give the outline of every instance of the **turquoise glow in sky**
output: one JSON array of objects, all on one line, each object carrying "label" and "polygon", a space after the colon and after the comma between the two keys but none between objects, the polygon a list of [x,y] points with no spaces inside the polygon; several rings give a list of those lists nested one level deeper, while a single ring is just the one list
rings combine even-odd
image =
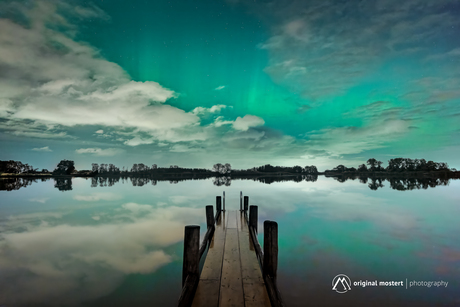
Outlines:
[{"label": "turquoise glow in sky", "polygon": [[232,164],[234,168],[245,168],[268,163],[282,165],[317,165],[320,170],[342,164],[356,166],[371,157],[384,161],[399,156],[449,162],[449,166],[459,168],[460,100],[460,6],[457,1],[442,0],[436,1],[307,1],[113,1],[1,1],[0,7],[0,159],[20,160],[41,168],[53,168],[61,158],[75,160],[79,169],[89,168],[91,162],[115,163],[121,167],[141,162],[149,164],[209,167],[218,162]]}]

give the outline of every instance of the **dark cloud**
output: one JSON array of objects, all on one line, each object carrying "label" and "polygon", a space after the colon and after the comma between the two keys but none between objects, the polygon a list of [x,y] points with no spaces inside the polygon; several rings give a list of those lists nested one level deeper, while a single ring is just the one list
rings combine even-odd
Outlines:
[{"label": "dark cloud", "polygon": [[[377,70],[384,61],[400,55],[422,51],[432,47],[433,42],[453,27],[457,27],[460,23],[455,13],[446,8],[454,1],[445,0],[437,1],[416,0],[403,2],[390,0],[370,1],[329,1],[319,0],[307,1],[274,1],[264,4],[256,4],[249,2],[243,2],[254,10],[271,25],[273,35],[269,40],[260,44],[258,48],[267,49],[270,54],[270,64],[265,71],[277,82],[297,91],[301,91],[304,97],[320,104],[322,99],[345,93],[351,87],[360,82],[363,77]],[[449,53],[457,55],[456,48]]]}]

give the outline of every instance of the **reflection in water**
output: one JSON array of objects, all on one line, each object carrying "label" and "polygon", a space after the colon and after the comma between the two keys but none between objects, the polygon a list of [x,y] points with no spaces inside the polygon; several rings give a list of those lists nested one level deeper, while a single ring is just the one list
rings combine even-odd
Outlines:
[{"label": "reflection in water", "polygon": [[58,189],[60,191],[67,191],[72,190],[72,178],[61,178],[57,177],[59,178],[54,178],[55,183],[54,187]]},{"label": "reflection in water", "polygon": [[386,179],[390,184],[390,188],[395,190],[402,191],[425,189],[429,187],[433,188],[437,186],[445,186],[449,185],[451,178],[434,178],[428,177],[410,178],[404,177],[400,178],[396,177],[382,178],[372,178],[365,176],[338,176],[333,178],[339,182],[343,183],[348,180],[352,180],[359,179],[359,183],[368,184],[369,189],[374,190],[384,187],[383,183]]},{"label": "reflection in water", "polygon": [[0,250],[0,303],[10,306],[78,306],[89,300],[94,300],[110,294],[121,285],[126,276],[134,274],[151,275],[158,269],[176,260],[177,256],[167,249],[182,240],[184,224],[199,221],[202,216],[202,210],[177,207],[172,204],[166,208],[130,202],[91,216],[92,223],[88,224],[82,219],[76,224],[62,214],[43,212],[18,215],[1,224]]},{"label": "reflection in water", "polygon": [[[425,189],[429,187],[444,186],[449,185],[451,178],[444,178],[422,177],[413,178],[403,177],[368,177],[365,175],[355,175],[351,176],[343,175],[337,176],[329,176],[342,183],[348,180],[354,180],[358,179],[360,183],[368,185],[369,189],[376,190],[385,186],[383,183],[387,181],[391,189],[402,191]],[[236,177],[228,176],[212,177],[212,183],[216,186],[231,186],[232,180],[251,180],[267,184],[290,181],[297,182],[307,181],[308,182],[316,182],[319,176],[315,174],[303,174],[294,176],[255,176]],[[175,184],[186,181],[191,179],[156,179],[150,176],[135,177],[135,176],[101,176],[97,177],[91,177],[91,187],[110,187],[121,181],[123,183],[131,181],[132,186],[140,187],[149,184],[156,186],[158,182],[164,181]],[[12,191],[30,185],[34,182],[50,180],[50,178],[8,178],[4,179],[0,179],[0,190]],[[67,191],[72,190],[72,178],[68,177],[64,178],[58,177],[54,177],[55,187],[61,191]],[[207,180],[202,178],[196,178],[192,180]]]},{"label": "reflection in water", "polygon": [[315,174],[308,174],[306,175],[299,175],[295,176],[283,177],[267,176],[263,177],[247,178],[249,179],[253,179],[254,181],[258,181],[264,183],[269,184],[277,182],[285,182],[289,181],[298,182],[306,181],[309,182],[313,182],[317,181],[319,175]]},{"label": "reflection in water", "polygon": [[223,186],[221,185],[230,186],[231,184],[231,177],[221,176],[223,177],[214,177],[212,180],[213,184],[216,186]]},{"label": "reflection in water", "polygon": [[26,178],[4,178],[0,179],[0,190],[9,191],[18,190],[23,187],[27,187],[27,186],[32,184],[32,182],[37,182],[37,179],[33,180]]},{"label": "reflection in water", "polygon": [[[458,264],[460,260],[457,235],[460,230],[457,219],[459,212],[457,188],[460,182],[454,181],[451,186],[408,193],[395,193],[389,188],[398,186],[397,181],[367,178],[342,182],[321,176],[314,182],[300,182],[288,181],[267,185],[268,177],[250,180],[233,180],[230,187],[213,186],[212,180],[183,182],[179,186],[165,182],[157,182],[144,178],[120,178],[116,188],[91,188],[91,186],[106,187],[117,180],[92,178],[91,185],[79,178],[73,180],[73,191],[58,194],[53,185],[38,183],[20,191],[3,192],[0,225],[0,303],[9,306],[132,306],[174,306],[181,291],[182,244],[184,225],[199,224],[205,229],[204,206],[215,202],[215,197],[225,190],[227,211],[239,208],[239,190],[249,195],[251,205],[259,205],[259,240],[263,239],[263,221],[269,219],[279,223],[279,248],[278,285],[287,306],[304,306],[307,300],[314,306],[362,306],[371,301],[371,306],[423,306],[428,305],[454,306],[459,298]],[[352,280],[391,280],[406,279],[431,280],[442,279],[450,283],[446,289],[355,288],[345,295],[331,295],[331,279],[339,273],[347,274]],[[418,180],[398,179],[403,186],[429,186]],[[223,186],[230,181],[222,179]]]}]

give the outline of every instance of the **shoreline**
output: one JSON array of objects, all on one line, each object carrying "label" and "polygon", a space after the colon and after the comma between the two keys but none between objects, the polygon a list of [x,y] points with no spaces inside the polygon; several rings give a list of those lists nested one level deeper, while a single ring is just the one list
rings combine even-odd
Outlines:
[{"label": "shoreline", "polygon": [[100,174],[89,172],[76,173],[67,175],[57,175],[50,173],[23,174],[5,173],[0,173],[0,178],[63,178],[94,178],[132,177],[158,179],[163,179],[188,178],[192,179],[197,178],[213,178],[224,177],[234,179],[255,178],[274,177],[278,178],[289,177],[307,177],[324,176],[330,178],[344,177],[358,179],[361,177],[372,178],[456,178],[460,178],[460,171],[455,171],[407,172],[388,172],[384,171],[368,172],[319,172],[314,174],[306,173],[254,172],[249,172],[233,171],[228,174],[222,174],[214,172],[205,173],[183,172],[178,172],[140,173],[128,173],[106,174]]}]

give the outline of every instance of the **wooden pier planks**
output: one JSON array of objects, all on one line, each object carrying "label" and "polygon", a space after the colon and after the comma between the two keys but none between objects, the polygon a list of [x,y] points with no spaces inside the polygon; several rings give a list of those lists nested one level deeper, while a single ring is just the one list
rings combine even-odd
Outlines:
[{"label": "wooden pier planks", "polygon": [[195,307],[222,307],[237,306],[254,307],[271,306],[257,259],[249,234],[247,223],[243,215],[238,211],[227,211],[222,217],[223,223],[217,223],[215,232],[208,251],[192,306]]},{"label": "wooden pier planks", "polygon": [[227,218],[225,212],[221,212],[220,221],[217,222],[214,234],[210,244],[204,265],[201,273],[200,278],[193,302],[191,307],[214,307],[218,306],[220,291],[220,284],[222,269],[222,265],[226,232],[226,226]]},{"label": "wooden pier planks", "polygon": [[271,306],[270,301],[264,282],[260,268],[249,233],[249,229],[244,214],[238,213],[239,217],[238,222],[240,251],[241,265],[241,270],[243,285],[245,307],[254,307]]},{"label": "wooden pier planks", "polygon": [[227,228],[226,240],[225,244],[224,259],[222,267],[222,272],[219,305],[223,307],[244,306],[244,297],[241,273],[241,265],[239,252],[238,235],[238,230],[236,228]]}]

